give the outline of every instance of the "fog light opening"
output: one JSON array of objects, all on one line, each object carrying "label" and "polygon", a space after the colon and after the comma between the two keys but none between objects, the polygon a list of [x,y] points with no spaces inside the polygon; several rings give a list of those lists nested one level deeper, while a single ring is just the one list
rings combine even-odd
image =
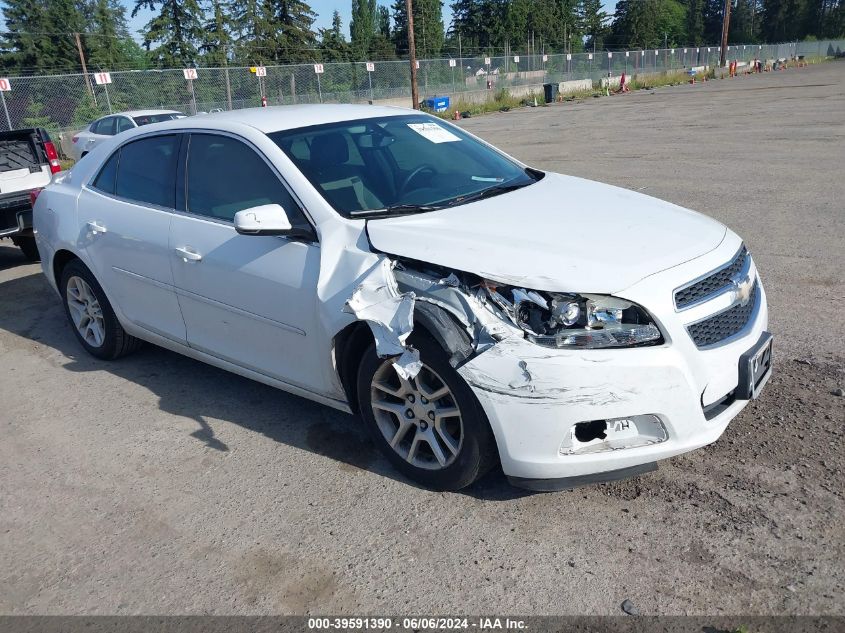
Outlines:
[{"label": "fog light opening", "polygon": [[606,432],[607,424],[605,420],[595,420],[593,421],[577,423],[575,426],[575,437],[578,442],[586,443],[598,439],[605,439],[607,436]]},{"label": "fog light opening", "polygon": [[558,451],[561,456],[592,453],[637,448],[668,441],[669,435],[659,416],[651,414],[601,420],[595,420],[576,423],[569,427]]}]

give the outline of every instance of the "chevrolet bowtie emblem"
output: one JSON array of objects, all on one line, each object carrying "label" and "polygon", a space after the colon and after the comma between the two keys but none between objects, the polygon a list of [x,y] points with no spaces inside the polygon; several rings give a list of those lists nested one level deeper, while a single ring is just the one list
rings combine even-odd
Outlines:
[{"label": "chevrolet bowtie emblem", "polygon": [[750,272],[746,272],[742,274],[737,275],[731,278],[731,283],[733,287],[734,301],[739,303],[743,306],[747,305],[751,298],[754,284]]}]

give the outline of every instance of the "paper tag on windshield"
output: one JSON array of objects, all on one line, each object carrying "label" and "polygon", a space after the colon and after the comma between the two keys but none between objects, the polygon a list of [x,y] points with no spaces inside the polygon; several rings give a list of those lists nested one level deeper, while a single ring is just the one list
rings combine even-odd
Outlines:
[{"label": "paper tag on windshield", "polygon": [[410,128],[433,143],[439,143],[460,141],[460,138],[436,123],[412,123],[406,125]]}]

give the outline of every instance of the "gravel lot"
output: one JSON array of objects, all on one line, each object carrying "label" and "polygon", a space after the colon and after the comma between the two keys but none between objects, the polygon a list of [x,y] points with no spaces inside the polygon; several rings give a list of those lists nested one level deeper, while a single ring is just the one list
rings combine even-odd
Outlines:
[{"label": "gravel lot", "polygon": [[86,356],[74,339],[58,302],[35,265],[26,265],[15,248],[0,246],[0,613],[100,614],[423,613],[617,614],[627,598],[644,614],[845,614],[845,451],[845,399],[830,393],[845,386],[845,221],[845,62],[811,68],[509,112],[464,121],[467,128],[536,166],[626,186],[697,209],[724,221],[746,238],[766,282],[777,351],[775,374],[761,399],[747,408],[712,447],[661,463],[660,471],[637,480],[536,496],[510,488],[496,471],[462,494],[430,493],[399,479],[370,447],[354,418],[150,346],[118,363],[103,363]]}]

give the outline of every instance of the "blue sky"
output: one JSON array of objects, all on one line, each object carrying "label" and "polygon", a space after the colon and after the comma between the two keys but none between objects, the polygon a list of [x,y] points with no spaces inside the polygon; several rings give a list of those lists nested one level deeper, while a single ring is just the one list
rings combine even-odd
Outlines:
[{"label": "blue sky", "polygon": [[[351,8],[351,0],[310,0],[309,4],[317,14],[315,29],[329,27],[333,11],[338,8],[342,17],[344,30],[348,38],[348,31]],[[134,0],[121,0],[127,8],[127,15],[131,31],[136,35],[138,30],[143,28],[153,14],[148,10],[140,11],[135,18],[128,17],[134,4]],[[451,19],[451,12],[449,8],[452,0],[447,0],[444,4],[444,20],[448,26]],[[611,13],[615,7],[615,0],[605,0],[605,10]],[[383,1],[379,3],[389,6],[390,2]]]}]

